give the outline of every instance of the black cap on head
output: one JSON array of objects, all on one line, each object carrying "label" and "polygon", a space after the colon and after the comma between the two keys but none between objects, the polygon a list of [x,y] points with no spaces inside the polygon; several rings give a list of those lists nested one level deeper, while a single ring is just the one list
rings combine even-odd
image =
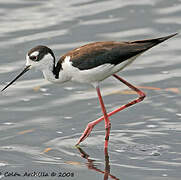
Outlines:
[{"label": "black cap on head", "polygon": [[[43,59],[44,56],[49,53],[51,54],[54,60],[54,64],[55,62],[55,57],[53,51],[49,48],[46,46],[40,45],[38,46],[37,46],[31,49],[28,53],[29,58],[33,61],[41,61],[39,60]],[[30,55],[34,53],[32,52],[38,52],[40,53],[36,56],[32,55],[32,56]]]}]

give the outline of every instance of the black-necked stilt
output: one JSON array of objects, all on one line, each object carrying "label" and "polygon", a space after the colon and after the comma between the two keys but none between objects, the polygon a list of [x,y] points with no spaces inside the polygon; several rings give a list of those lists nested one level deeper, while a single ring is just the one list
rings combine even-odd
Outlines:
[{"label": "black-necked stilt", "polygon": [[[27,53],[26,58],[26,66],[22,72],[12,81],[6,86],[1,90],[3,91],[14,82],[21,76],[30,69],[34,68],[38,69],[42,71],[45,79],[54,83],[61,83],[69,81],[72,81],[92,84],[96,89],[100,103],[103,114],[103,116],[96,120],[89,123],[86,128],[84,132],[80,138],[77,144],[78,144],[88,137],[94,126],[98,123],[104,119],[106,132],[105,139],[105,148],[107,148],[108,144],[110,129],[111,125],[108,117],[126,108],[143,100],[145,96],[144,92],[135,87],[117,75],[115,74],[124,68],[131,63],[140,55],[147,50],[160,43],[176,35],[177,33],[171,35],[159,38],[135,41],[125,42],[116,42],[112,41],[91,43],[80,47],[70,51],[61,57],[59,61],[55,65],[55,58],[54,54],[51,49],[45,46],[37,46],[33,48]],[[100,91],[99,86],[99,82],[105,79],[111,75],[126,85],[130,88],[138,93],[139,97],[135,100],[132,101],[109,113],[107,113],[104,104]]]}]

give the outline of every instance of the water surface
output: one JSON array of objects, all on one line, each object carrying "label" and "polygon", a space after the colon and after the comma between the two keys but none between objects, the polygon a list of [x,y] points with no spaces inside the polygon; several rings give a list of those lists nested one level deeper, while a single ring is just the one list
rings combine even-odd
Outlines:
[{"label": "water surface", "polygon": [[[181,83],[180,78],[181,74],[180,47],[180,35],[150,50],[143,55],[134,63],[118,74],[139,87],[147,94],[147,98],[141,103],[111,117],[112,127],[108,154],[104,154],[104,122],[97,125],[89,138],[81,144],[81,149],[76,149],[74,145],[89,122],[101,116],[100,108],[95,91],[91,86],[71,83],[59,85],[53,85],[45,81],[40,72],[29,72],[0,96],[0,179],[7,179],[20,180],[19,176],[13,176],[4,177],[6,172],[16,172],[22,175],[26,172],[31,173],[35,172],[56,173],[52,179],[71,179],[86,180],[114,179],[137,180],[143,179],[160,180],[179,180],[181,175],[181,142],[181,104],[180,99]],[[21,69],[25,63],[25,54],[31,48],[39,44],[46,45],[53,49],[57,58],[69,50],[89,42],[98,41],[114,40],[118,41],[133,40],[162,36],[181,31],[181,0],[141,0],[137,1],[127,0],[86,0],[60,0],[31,1],[19,0],[13,0],[9,2],[0,2],[0,71],[1,87],[11,80]],[[122,84],[112,78],[107,78],[101,85],[106,106],[109,111],[137,97],[130,91]],[[31,179],[50,179],[43,177],[37,177],[32,175]],[[63,177],[56,177],[62,173],[68,173]]]}]

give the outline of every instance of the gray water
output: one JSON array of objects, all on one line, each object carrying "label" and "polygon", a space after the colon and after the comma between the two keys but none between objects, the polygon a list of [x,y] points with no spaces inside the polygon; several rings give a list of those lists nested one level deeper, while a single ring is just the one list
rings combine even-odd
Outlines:
[{"label": "gray water", "polygon": [[[147,98],[141,103],[119,113],[111,117],[112,127],[108,152],[109,160],[104,153],[104,122],[97,125],[89,137],[81,144],[81,150],[74,147],[78,139],[88,123],[102,115],[95,91],[90,85],[68,83],[60,85],[51,84],[45,81],[40,72],[30,71],[4,92],[0,96],[0,178],[9,180],[30,179],[54,179],[99,180],[103,179],[146,180],[180,180],[181,174],[181,100],[181,81],[180,34],[150,50],[137,59],[137,61],[118,74],[135,85],[139,86],[147,94]],[[89,42],[111,40],[122,41],[158,37],[181,31],[181,0],[100,0],[47,0],[41,1],[12,0],[0,2],[0,74],[1,88],[15,77],[25,64],[25,54],[31,48],[40,44],[46,45],[53,49],[57,58],[72,49]],[[136,95],[113,78],[109,78],[100,84],[108,112],[137,97]],[[38,177],[33,175],[33,171],[48,173],[48,177]],[[32,177],[22,176],[26,173],[32,173]]]}]

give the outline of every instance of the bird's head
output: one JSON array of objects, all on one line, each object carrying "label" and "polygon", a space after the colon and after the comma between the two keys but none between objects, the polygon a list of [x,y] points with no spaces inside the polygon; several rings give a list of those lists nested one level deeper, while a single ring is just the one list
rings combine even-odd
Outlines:
[{"label": "bird's head", "polygon": [[55,67],[55,58],[54,54],[51,49],[45,46],[36,46],[29,51],[26,56],[26,65],[22,72],[17,76],[8,84],[0,91],[3,91],[13,83],[25,73],[31,69],[33,68],[36,69],[42,70],[42,71],[47,68],[52,68],[51,70],[53,70],[54,65]]},{"label": "bird's head", "polygon": [[29,69],[33,68],[41,70],[43,70],[48,67],[54,64],[55,64],[55,58],[54,54],[51,49],[45,46],[37,46],[33,48],[27,53],[26,58],[26,66],[30,68]]}]

